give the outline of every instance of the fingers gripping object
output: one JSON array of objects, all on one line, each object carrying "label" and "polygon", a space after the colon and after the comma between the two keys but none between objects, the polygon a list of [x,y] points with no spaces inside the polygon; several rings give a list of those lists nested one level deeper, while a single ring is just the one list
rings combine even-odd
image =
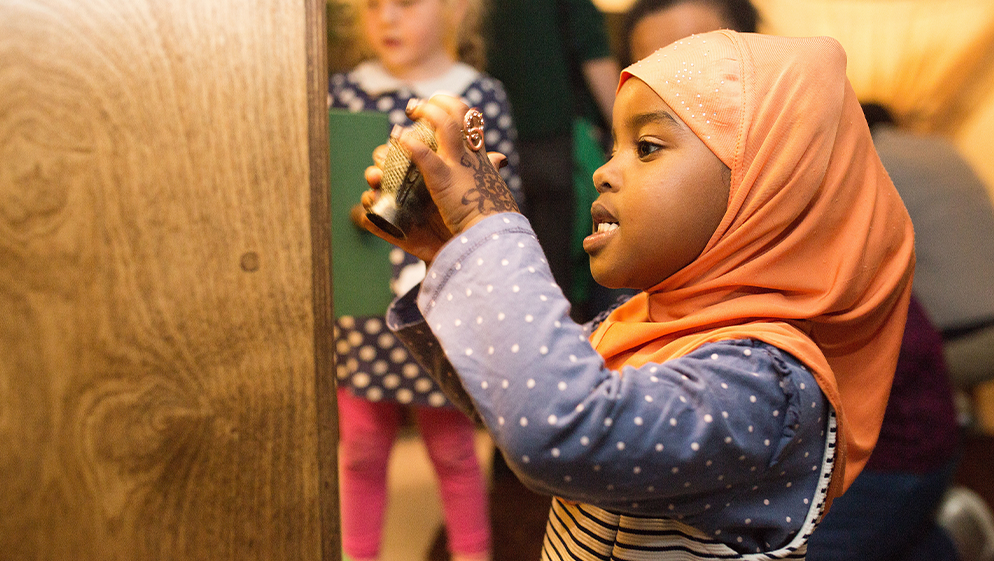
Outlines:
[{"label": "fingers gripping object", "polygon": [[[383,165],[380,197],[367,211],[367,218],[380,228],[398,239],[405,239],[407,230],[413,225],[423,225],[425,218],[425,210],[433,203],[420,171],[411,160],[409,152],[400,144],[399,135],[391,134],[388,143],[388,150]],[[437,142],[432,127],[426,122],[419,120],[413,124],[412,131],[418,139],[433,150],[437,150]]]},{"label": "fingers gripping object", "polygon": [[[434,204],[426,187],[421,172],[411,160],[409,152],[401,145],[398,134],[391,134],[388,143],[388,150],[384,161],[380,198],[367,210],[367,218],[380,228],[398,239],[405,239],[407,230],[413,225],[424,225],[427,215],[426,210]],[[484,121],[482,113],[474,107],[465,113],[462,132],[466,143],[471,151],[479,151],[484,145]],[[425,121],[417,120],[411,129],[418,139],[434,151],[437,150],[437,141],[432,127]]]}]

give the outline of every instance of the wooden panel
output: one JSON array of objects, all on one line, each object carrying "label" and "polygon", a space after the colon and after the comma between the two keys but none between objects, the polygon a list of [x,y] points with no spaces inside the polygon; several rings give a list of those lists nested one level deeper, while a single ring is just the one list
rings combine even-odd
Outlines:
[{"label": "wooden panel", "polygon": [[338,558],[333,437],[335,418],[328,349],[330,318],[327,186],[323,3],[280,0],[0,0],[0,560],[291,559]]}]

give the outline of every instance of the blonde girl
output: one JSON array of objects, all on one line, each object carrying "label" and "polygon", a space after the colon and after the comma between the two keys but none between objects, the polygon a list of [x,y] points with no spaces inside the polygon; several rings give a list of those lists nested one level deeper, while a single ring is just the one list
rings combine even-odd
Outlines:
[{"label": "blonde girl", "polygon": [[[337,317],[336,342],[342,476],[341,485],[343,549],[354,561],[378,559],[386,499],[386,471],[389,454],[402,421],[409,413],[418,426],[439,480],[449,547],[454,560],[484,560],[490,557],[490,526],[485,482],[475,454],[473,421],[453,407],[402,344],[388,333],[382,317]],[[503,85],[479,70],[485,60],[479,31],[482,3],[478,0],[363,0],[350,3],[355,25],[355,55],[362,61],[349,71],[330,77],[329,105],[333,108],[387,113],[391,125],[410,125],[405,109],[410,99],[445,92],[479,108],[486,117],[485,142],[508,155],[508,164],[501,175],[515,193],[520,190],[513,141],[516,135]],[[426,264],[396,248],[390,256],[394,271],[391,289],[400,295],[422,279]]]}]

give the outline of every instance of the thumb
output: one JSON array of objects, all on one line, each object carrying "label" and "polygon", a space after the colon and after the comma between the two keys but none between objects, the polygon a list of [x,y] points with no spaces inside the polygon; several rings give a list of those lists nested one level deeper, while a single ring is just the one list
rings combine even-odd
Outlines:
[{"label": "thumb", "polygon": [[403,149],[407,151],[410,159],[418,169],[424,178],[427,189],[437,203],[437,198],[441,191],[445,191],[445,186],[449,183],[451,172],[439,155],[419,137],[408,129],[404,131],[399,139]]}]

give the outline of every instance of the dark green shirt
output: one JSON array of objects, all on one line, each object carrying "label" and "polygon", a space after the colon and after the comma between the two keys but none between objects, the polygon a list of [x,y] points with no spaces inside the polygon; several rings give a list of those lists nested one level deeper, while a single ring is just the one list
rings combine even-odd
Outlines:
[{"label": "dark green shirt", "polygon": [[525,140],[570,134],[573,118],[577,111],[577,84],[582,84],[581,63],[612,55],[603,15],[589,0],[490,0],[487,30],[488,73],[502,81],[508,93],[520,140]]}]

